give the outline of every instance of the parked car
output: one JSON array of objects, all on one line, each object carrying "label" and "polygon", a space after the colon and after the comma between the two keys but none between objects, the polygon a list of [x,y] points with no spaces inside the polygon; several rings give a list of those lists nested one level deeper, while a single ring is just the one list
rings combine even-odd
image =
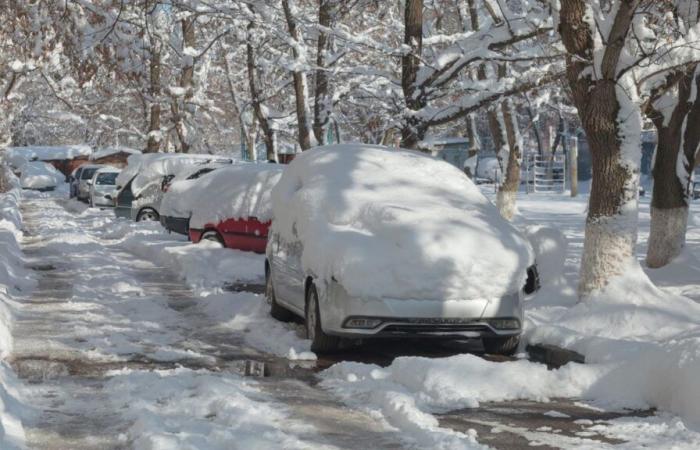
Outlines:
[{"label": "parked car", "polygon": [[198,188],[198,182],[204,176],[227,165],[215,163],[202,166],[196,166],[187,170],[184,170],[173,179],[165,188],[159,211],[161,225],[170,232],[189,236],[189,221],[195,204],[192,203],[192,190],[196,190],[198,194],[204,190]]},{"label": "parked car", "polygon": [[512,354],[517,350],[523,323],[521,300],[524,293],[535,292],[538,277],[532,249],[526,238],[508,222],[501,218],[496,208],[460,170],[445,162],[413,151],[366,145],[336,145],[316,148],[298,155],[283,173],[272,194],[273,220],[267,248],[266,271],[266,296],[272,317],[285,321],[296,315],[304,319],[313,352],[331,352],[338,348],[342,338],[420,338],[481,339],[487,353]]},{"label": "parked car", "polygon": [[88,202],[90,194],[90,187],[89,183],[97,171],[108,166],[101,165],[85,164],[76,169],[69,179],[71,196],[76,198],[81,201]]},{"label": "parked car", "polygon": [[136,221],[159,221],[159,206],[162,199],[163,191],[177,173],[189,167],[196,166],[201,166],[212,163],[231,164],[233,159],[210,155],[160,153],[156,154],[133,155],[128,158],[128,166],[117,176],[117,185],[118,193],[115,202],[115,216],[129,218]]},{"label": "parked car", "polygon": [[698,199],[700,199],[700,181],[696,182],[694,182],[693,187],[693,198],[697,200]]},{"label": "parked car", "polygon": [[23,189],[35,190],[44,192],[47,191],[52,191],[64,180],[64,176],[52,165],[41,161],[31,161],[23,164],[19,169],[20,175],[20,182]]},{"label": "parked car", "polygon": [[100,207],[113,206],[114,202],[113,200],[116,195],[116,179],[121,170],[113,168],[104,168],[98,170],[94,175],[92,179],[89,183],[89,203],[90,207]]},{"label": "parked car", "polygon": [[181,202],[190,205],[191,211],[189,221],[189,236],[194,244],[204,240],[215,241],[228,248],[261,253],[265,252],[272,213],[270,198],[271,192],[283,173],[284,166],[267,164],[238,164],[220,169],[203,177],[188,190],[180,193]]}]

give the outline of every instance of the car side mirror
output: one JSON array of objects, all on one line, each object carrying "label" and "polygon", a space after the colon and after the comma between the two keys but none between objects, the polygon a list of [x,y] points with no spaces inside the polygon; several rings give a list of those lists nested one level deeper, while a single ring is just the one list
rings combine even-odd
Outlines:
[{"label": "car side mirror", "polygon": [[87,180],[86,184],[90,186],[91,185],[93,184],[92,180]]}]

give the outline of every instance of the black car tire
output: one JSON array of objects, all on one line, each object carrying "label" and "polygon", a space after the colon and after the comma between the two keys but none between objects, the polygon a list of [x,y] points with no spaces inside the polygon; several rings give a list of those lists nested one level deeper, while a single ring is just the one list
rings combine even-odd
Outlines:
[{"label": "black car tire", "polygon": [[501,355],[506,356],[512,356],[517,350],[520,342],[520,338],[519,334],[514,336],[500,337],[484,337],[482,340],[484,348],[487,354]]},{"label": "black car tire", "polygon": [[306,297],[306,305],[305,322],[307,334],[307,338],[311,340],[311,351],[318,353],[331,353],[337,351],[339,347],[340,341],[339,337],[329,335],[324,332],[322,328],[320,310],[317,290],[312,283],[307,290]]},{"label": "black car tire", "polygon": [[159,217],[158,213],[154,210],[150,208],[145,208],[138,213],[136,221],[138,222],[145,221],[145,217],[151,215],[149,216],[154,217],[148,221],[158,221]]},{"label": "black car tire", "polygon": [[225,243],[223,239],[219,233],[215,231],[207,231],[202,234],[202,236],[199,242],[206,241],[215,242],[219,244],[223,247],[225,247]]},{"label": "black car tire", "polygon": [[290,311],[281,306],[277,303],[273,285],[272,280],[271,274],[267,274],[266,281],[266,287],[265,294],[266,300],[269,306],[270,316],[279,321],[286,322],[291,322],[294,318],[294,314]]}]

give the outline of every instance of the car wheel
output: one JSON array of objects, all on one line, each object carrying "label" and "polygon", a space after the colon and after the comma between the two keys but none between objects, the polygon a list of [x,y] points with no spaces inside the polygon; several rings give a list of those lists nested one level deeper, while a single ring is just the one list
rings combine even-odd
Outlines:
[{"label": "car wheel", "polygon": [[223,239],[218,232],[214,231],[206,231],[202,236],[200,240],[200,242],[204,241],[215,242],[219,244],[223,247],[225,247],[225,243]]},{"label": "car wheel", "polygon": [[306,300],[306,308],[305,321],[307,334],[307,338],[311,341],[311,351],[319,353],[330,353],[337,350],[339,346],[339,338],[334,336],[327,335],[322,329],[320,309],[317,290],[313,284],[307,289]]},{"label": "car wheel", "polygon": [[501,337],[488,337],[482,339],[484,348],[487,354],[494,354],[498,355],[511,356],[517,351],[520,341],[520,335],[515,336]]},{"label": "car wheel", "polygon": [[268,273],[266,280],[266,288],[265,290],[266,300],[270,309],[270,315],[275,319],[283,322],[287,322],[292,321],[294,317],[293,313],[279,305],[276,301],[276,298],[272,281],[272,276]]},{"label": "car wheel", "polygon": [[156,221],[160,220],[158,215],[154,210],[150,209],[145,209],[141,211],[140,211],[137,217],[137,222],[152,221]]}]

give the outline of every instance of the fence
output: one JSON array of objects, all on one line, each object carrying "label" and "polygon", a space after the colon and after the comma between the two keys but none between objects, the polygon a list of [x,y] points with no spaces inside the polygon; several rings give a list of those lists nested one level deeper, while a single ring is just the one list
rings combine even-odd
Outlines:
[{"label": "fence", "polygon": [[563,193],[566,189],[567,168],[565,155],[543,156],[536,154],[528,154],[525,159],[526,185],[528,193]]}]

